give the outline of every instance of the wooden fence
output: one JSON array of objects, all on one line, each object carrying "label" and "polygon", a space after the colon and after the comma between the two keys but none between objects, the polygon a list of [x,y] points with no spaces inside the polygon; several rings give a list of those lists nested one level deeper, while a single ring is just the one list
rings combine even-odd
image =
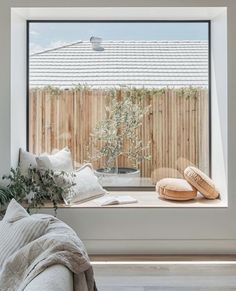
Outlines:
[{"label": "wooden fence", "polygon": [[[151,155],[152,157],[150,161],[143,161],[140,165],[141,177],[152,177],[154,181],[166,176],[170,176],[177,177],[175,169],[180,169],[187,163],[192,163],[207,173],[209,169],[209,124],[208,101],[208,91],[205,89],[186,90],[176,89],[166,89],[164,90],[154,90],[147,91],[146,95],[142,102],[144,106],[151,105],[151,111],[144,119],[140,133],[141,137],[145,145],[148,141],[151,141]],[[97,123],[99,121],[105,118],[105,99],[107,95],[106,91],[86,89],[78,90],[67,90],[31,89],[29,99],[29,150],[37,154],[45,152],[50,152],[54,149],[60,149],[67,146],[71,149],[74,160],[79,164],[83,163],[88,157],[87,147],[89,143],[90,134]],[[119,166],[130,166],[129,161],[124,157],[119,157]],[[103,161],[101,160],[93,163],[95,168],[104,166]],[[121,90],[118,94],[123,94]]]}]

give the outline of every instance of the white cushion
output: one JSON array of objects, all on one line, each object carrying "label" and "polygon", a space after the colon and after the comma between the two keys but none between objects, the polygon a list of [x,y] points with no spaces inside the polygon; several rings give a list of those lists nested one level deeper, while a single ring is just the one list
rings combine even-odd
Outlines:
[{"label": "white cushion", "polygon": [[39,155],[41,156],[36,157],[36,161],[39,168],[42,169],[47,169],[57,171],[73,172],[73,164],[70,150],[67,148],[65,148],[51,155],[45,154]]},{"label": "white cushion", "polygon": [[78,171],[73,172],[73,175],[69,177],[64,177],[60,179],[60,176],[58,180],[60,184],[61,183],[74,183],[75,185],[71,188],[69,193],[65,193],[63,198],[66,204],[77,202],[79,202],[100,196],[106,194],[107,192],[100,184],[97,177],[95,175],[91,164],[86,164],[77,170]]},{"label": "white cushion", "polygon": [[8,257],[14,254],[18,250],[30,242],[36,239],[44,234],[49,224],[49,220],[45,220],[38,218],[34,218],[29,215],[21,205],[16,202],[16,200],[12,199],[7,208],[6,213],[2,221],[0,221],[0,269]]},{"label": "white cushion", "polygon": [[26,217],[29,217],[29,215],[25,209],[14,199],[12,199],[9,204],[8,206],[5,214],[3,220],[7,222],[11,223]]},{"label": "white cushion", "polygon": [[31,166],[31,168],[36,168],[37,166],[36,158],[37,156],[33,154],[22,149],[20,149],[19,158],[19,166],[22,174],[26,176],[27,174],[28,176],[28,170]]}]

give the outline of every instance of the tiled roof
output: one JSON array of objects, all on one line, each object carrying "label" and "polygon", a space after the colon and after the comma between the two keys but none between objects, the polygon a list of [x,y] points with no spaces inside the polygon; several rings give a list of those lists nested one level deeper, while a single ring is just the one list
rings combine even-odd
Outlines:
[{"label": "tiled roof", "polygon": [[35,54],[30,56],[30,87],[37,87],[50,85],[65,88],[69,88],[79,84],[85,84],[89,86],[100,87],[118,86],[127,85],[132,86],[159,87],[168,86],[172,87],[193,86],[208,86],[208,41],[106,41],[102,42],[103,51],[97,51],[93,50],[90,41],[80,41],[80,42]]}]

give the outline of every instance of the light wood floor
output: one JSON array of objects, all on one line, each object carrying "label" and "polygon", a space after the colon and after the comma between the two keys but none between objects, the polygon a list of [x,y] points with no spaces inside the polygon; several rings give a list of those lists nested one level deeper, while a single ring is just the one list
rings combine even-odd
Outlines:
[{"label": "light wood floor", "polygon": [[149,256],[140,256],[136,257],[130,256],[126,257],[110,256],[111,257],[92,256],[92,262],[99,291],[153,291],[158,290],[165,291],[169,290],[174,291],[194,291],[192,290],[219,291],[236,290],[236,256],[153,256],[151,260]]}]

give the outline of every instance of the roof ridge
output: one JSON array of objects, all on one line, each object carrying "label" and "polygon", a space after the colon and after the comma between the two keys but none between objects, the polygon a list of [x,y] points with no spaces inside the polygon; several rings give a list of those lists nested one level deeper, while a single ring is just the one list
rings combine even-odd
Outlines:
[{"label": "roof ridge", "polygon": [[[130,43],[148,43],[152,42],[159,43],[195,43],[208,42],[208,40],[103,40],[102,43],[110,42],[111,43],[123,42]],[[90,41],[88,40],[83,40],[85,41],[81,41],[81,43],[90,43]]]},{"label": "roof ridge", "polygon": [[50,51],[59,50],[59,49],[75,45],[76,44],[84,42],[81,40],[74,42],[66,44],[66,45],[61,46],[53,48],[48,49],[35,53],[34,53],[29,56],[33,56],[42,54]]}]

